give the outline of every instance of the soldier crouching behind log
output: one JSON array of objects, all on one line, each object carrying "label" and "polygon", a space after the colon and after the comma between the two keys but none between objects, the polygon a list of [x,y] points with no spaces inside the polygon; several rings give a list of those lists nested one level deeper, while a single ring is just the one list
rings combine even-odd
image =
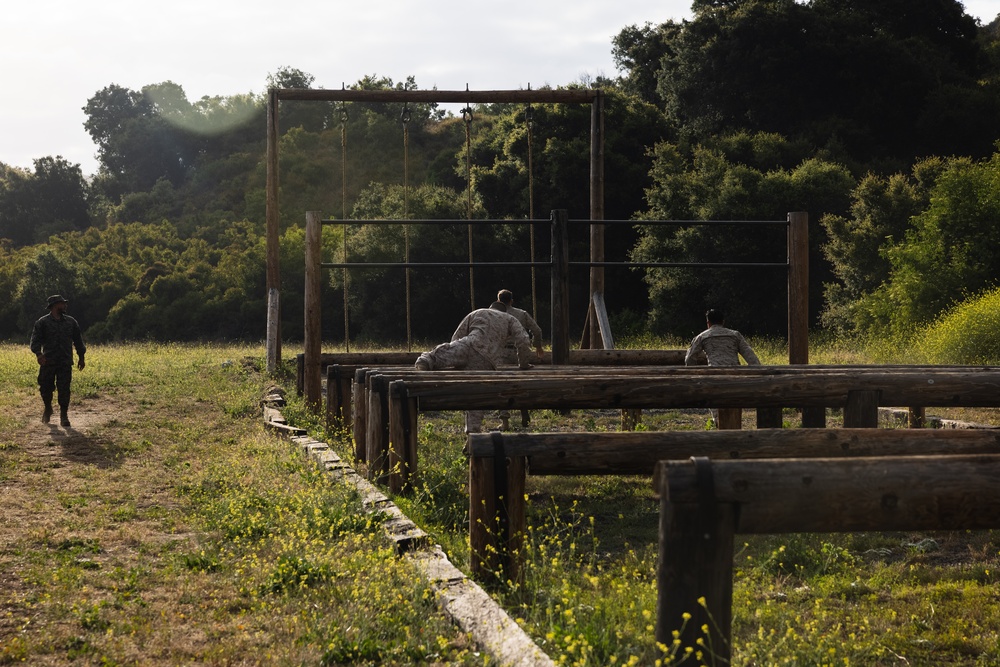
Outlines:
[{"label": "soldier crouching behind log", "polygon": [[[495,370],[503,361],[506,346],[511,341],[516,348],[519,368],[528,369],[532,367],[530,339],[523,326],[512,316],[507,313],[505,305],[497,300],[488,308],[477,309],[468,314],[457,327],[450,342],[439,345],[432,350],[421,354],[415,363],[417,370],[442,370],[447,369],[470,370]],[[466,433],[476,433],[481,431],[485,410],[466,411]]]},{"label": "soldier crouching behind log", "polygon": [[[699,354],[705,353],[709,366],[740,366],[740,356],[750,365],[760,365],[759,358],[740,332],[724,327],[725,319],[721,310],[709,309],[706,313],[706,329],[694,338],[686,354],[685,365],[696,365]],[[717,409],[710,408],[713,426],[719,427],[719,413]]]}]

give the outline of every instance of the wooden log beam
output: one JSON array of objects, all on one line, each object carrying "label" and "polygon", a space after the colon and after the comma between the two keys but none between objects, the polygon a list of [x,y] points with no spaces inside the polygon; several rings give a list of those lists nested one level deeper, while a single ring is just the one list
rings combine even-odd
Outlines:
[{"label": "wooden log beam", "polygon": [[829,532],[992,529],[1000,527],[1000,491],[995,482],[1000,472],[1000,455],[948,455],[868,458],[715,461],[700,457],[685,461],[664,461],[658,464],[653,483],[661,498],[656,641],[669,645],[678,631],[682,645],[695,647],[703,626],[709,628],[708,644],[715,648],[714,658],[728,665],[731,645],[733,546],[735,533]]},{"label": "wooden log beam", "polygon": [[892,429],[839,428],[835,429],[777,429],[730,431],[677,431],[625,433],[604,432],[516,433],[471,434],[468,439],[470,459],[497,456],[497,446],[502,444],[504,455],[527,458],[529,473],[535,475],[651,475],[659,460],[707,457],[713,460],[771,458],[816,458],[932,454],[959,454],[1000,453],[1000,431],[990,430]]},{"label": "wooden log beam", "polygon": [[[946,454],[942,455],[733,460],[710,461],[714,483],[714,502],[739,504],[739,533],[825,532],[979,529],[1000,528],[1000,490],[995,482],[1000,474],[1000,454]],[[659,489],[672,504],[703,502],[691,460],[659,462],[655,474]]]},{"label": "wooden log beam", "polygon": [[408,395],[419,397],[420,410],[517,409],[564,409],[588,407],[619,408],[699,408],[811,406],[822,407],[845,407],[850,391],[879,391],[878,406],[913,406],[1000,407],[1000,372],[902,371],[860,373],[823,371],[812,374],[743,375],[735,374],[695,376],[681,375],[666,377],[620,376],[561,378],[534,376],[529,371],[518,376],[484,380],[435,378],[433,374],[407,381]]},{"label": "wooden log beam", "polygon": [[591,104],[598,96],[599,90],[595,89],[487,90],[409,90],[303,89],[281,88],[271,90],[270,94],[277,100],[309,100],[332,101],[373,102],[402,102],[473,103],[510,103],[521,102],[544,103],[570,103]]}]

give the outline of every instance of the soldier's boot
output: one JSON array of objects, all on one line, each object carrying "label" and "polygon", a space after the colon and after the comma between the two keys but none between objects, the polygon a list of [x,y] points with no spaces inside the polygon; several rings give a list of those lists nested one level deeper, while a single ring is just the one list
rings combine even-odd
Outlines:
[{"label": "soldier's boot", "polygon": [[53,412],[51,398],[45,399],[43,396],[44,407],[42,417],[42,423],[49,423]]},{"label": "soldier's boot", "polygon": [[71,423],[68,417],[68,405],[64,405],[60,404],[60,426],[67,427],[71,426]]}]

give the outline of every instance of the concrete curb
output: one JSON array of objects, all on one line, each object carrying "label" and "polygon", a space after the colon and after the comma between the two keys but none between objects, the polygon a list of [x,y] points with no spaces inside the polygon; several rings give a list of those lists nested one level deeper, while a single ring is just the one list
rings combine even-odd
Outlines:
[{"label": "concrete curb", "polygon": [[555,663],[541,650],[512,618],[479,586],[452,564],[438,545],[431,544],[429,537],[375,486],[363,478],[324,443],[310,438],[305,431],[288,425],[277,408],[283,405],[283,397],[272,395],[265,399],[264,420],[265,427],[286,437],[307,456],[334,478],[351,484],[359,491],[365,512],[387,515],[387,520],[383,523],[386,538],[393,546],[396,553],[413,562],[434,590],[438,607],[480,647],[504,667],[554,667]]}]

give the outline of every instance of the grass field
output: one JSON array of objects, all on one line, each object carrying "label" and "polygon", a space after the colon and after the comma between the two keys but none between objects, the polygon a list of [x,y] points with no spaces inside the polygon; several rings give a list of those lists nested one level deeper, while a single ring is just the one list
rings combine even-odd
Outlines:
[{"label": "grass field", "polygon": [[86,370],[75,373],[70,429],[42,424],[34,377],[37,367],[26,346],[0,346],[0,452],[0,664],[59,665],[269,665],[484,664],[467,639],[437,612],[426,585],[380,541],[380,530],[362,512],[352,489],[324,478],[285,440],[263,433],[258,408],[266,381],[259,371],[261,349],[217,346],[129,345],[91,347]]},{"label": "grass field", "polygon": [[[996,594],[996,570],[1000,563],[1000,533],[963,531],[920,534],[845,534],[753,536],[738,545],[734,598],[734,664],[748,665],[1000,665],[1000,599]],[[527,578],[523,585],[496,591],[495,595],[557,663],[574,665],[651,664],[667,662],[653,642],[658,509],[648,477],[529,477]],[[420,478],[414,493],[396,502],[444,546],[453,562],[468,567],[466,467],[460,414],[442,413],[420,420]],[[570,417],[543,410],[532,413],[531,431],[617,430],[620,414],[616,411],[573,411]],[[642,427],[650,430],[706,428],[707,411],[646,411]],[[828,343],[813,352],[814,363],[874,363],[867,354]],[[931,411],[941,417],[998,425],[995,410]],[[698,653],[677,652],[672,663],[715,665],[709,649]],[[781,345],[754,341],[764,363],[784,363]],[[343,434],[325,434],[348,457],[350,444]],[[830,428],[840,426],[841,415],[834,411],[827,416]],[[786,426],[797,427],[798,414],[786,410]],[[881,356],[880,363],[906,363],[906,359]],[[744,428],[753,428],[753,411],[746,411]]]},{"label": "grass field", "polygon": [[[71,429],[40,424],[33,358],[23,345],[0,347],[0,425],[0,664],[63,665],[314,665],[490,664],[438,611],[425,584],[386,548],[352,491],[318,473],[290,444],[261,430],[258,402],[270,380],[260,373],[262,348],[166,345],[93,346],[86,370],[75,374]],[[744,665],[1000,665],[999,537],[990,532],[922,534],[849,534],[758,536],[739,545],[734,595],[734,663]],[[569,665],[655,664],[664,658],[653,644],[657,513],[649,478],[529,478],[528,577],[522,586],[495,591],[498,599],[557,663]],[[396,503],[439,543],[459,568],[468,565],[466,472],[460,414],[443,413],[421,420],[421,472],[416,491]],[[569,417],[548,411],[532,412],[532,430],[616,430],[618,413],[575,410]],[[643,429],[701,429],[708,418],[704,411],[649,411]],[[293,395],[286,415],[348,457],[351,447],[344,433],[325,433]],[[816,363],[860,363],[865,358],[829,345],[813,356]],[[754,342],[766,363],[782,363],[780,346]],[[683,664],[714,664],[710,651],[674,657]],[[993,423],[992,410],[941,415]]]}]

